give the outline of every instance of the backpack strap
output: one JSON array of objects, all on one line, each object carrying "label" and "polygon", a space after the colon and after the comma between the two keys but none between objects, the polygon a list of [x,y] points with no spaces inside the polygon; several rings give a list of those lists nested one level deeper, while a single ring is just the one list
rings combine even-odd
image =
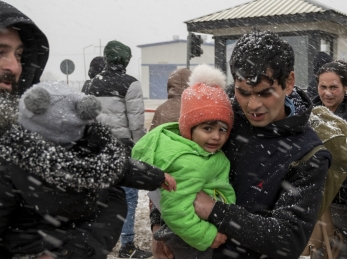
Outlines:
[{"label": "backpack strap", "polygon": [[300,160],[292,162],[290,165],[290,167],[294,167],[301,163],[302,163],[306,162],[318,152],[323,150],[327,150],[323,144],[319,145],[315,147],[303,157]]}]

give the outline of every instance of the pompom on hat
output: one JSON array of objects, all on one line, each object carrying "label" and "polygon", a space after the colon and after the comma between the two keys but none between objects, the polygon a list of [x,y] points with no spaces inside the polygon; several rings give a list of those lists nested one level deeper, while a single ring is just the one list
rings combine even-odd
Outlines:
[{"label": "pompom on hat", "polygon": [[19,102],[19,114],[18,121],[20,125],[31,132],[40,134],[44,139],[66,147],[72,146],[74,142],[82,138],[84,133],[85,126],[93,121],[101,111],[101,103],[96,97],[87,95],[76,90],[70,86],[60,82],[45,82],[33,86],[24,93]]},{"label": "pompom on hat", "polygon": [[191,130],[192,128],[204,122],[213,121],[222,121],[228,125],[228,134],[230,133],[233,123],[233,112],[230,100],[225,91],[226,83],[226,77],[223,72],[216,68],[203,64],[196,67],[193,71],[189,79],[189,86],[182,94],[180,118],[179,119],[179,128],[182,136],[188,139],[192,139]]}]

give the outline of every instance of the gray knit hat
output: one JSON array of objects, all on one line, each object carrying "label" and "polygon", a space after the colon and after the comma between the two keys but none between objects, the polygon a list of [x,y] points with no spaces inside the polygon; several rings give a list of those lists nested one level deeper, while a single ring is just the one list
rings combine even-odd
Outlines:
[{"label": "gray knit hat", "polygon": [[72,146],[74,141],[81,139],[86,125],[92,122],[101,111],[101,105],[99,101],[96,97],[86,95],[76,90],[70,86],[60,82],[45,82],[34,86],[27,90],[20,99],[19,106],[19,116],[18,121],[20,125],[31,132],[39,133],[45,139],[66,147]]}]

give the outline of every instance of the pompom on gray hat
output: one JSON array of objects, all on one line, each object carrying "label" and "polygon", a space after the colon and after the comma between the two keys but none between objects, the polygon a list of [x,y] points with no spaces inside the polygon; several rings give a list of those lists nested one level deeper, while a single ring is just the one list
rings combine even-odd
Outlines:
[{"label": "pompom on gray hat", "polygon": [[18,121],[20,125],[31,132],[39,133],[44,139],[66,147],[72,146],[75,142],[83,137],[85,126],[90,123],[98,116],[101,111],[101,103],[96,97],[82,93],[62,82],[43,82],[30,88],[24,93],[19,102],[19,114]]}]

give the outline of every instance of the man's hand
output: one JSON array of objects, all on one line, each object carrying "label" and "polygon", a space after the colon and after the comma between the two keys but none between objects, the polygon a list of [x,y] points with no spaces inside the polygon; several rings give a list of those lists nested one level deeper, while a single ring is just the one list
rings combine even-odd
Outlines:
[{"label": "man's hand", "polygon": [[219,247],[220,245],[225,243],[227,239],[227,236],[224,234],[218,232],[213,242],[210,247],[214,249]]},{"label": "man's hand", "polygon": [[162,188],[170,192],[173,190],[176,191],[176,182],[174,178],[170,175],[166,173],[164,173],[165,175],[165,181],[162,185]]},{"label": "man's hand", "polygon": [[[152,242],[152,247],[151,249],[153,254],[153,258],[156,259],[174,259],[174,256],[172,252],[169,247],[165,244],[165,242],[160,241],[156,241],[153,237]],[[154,225],[153,228],[153,233],[157,231],[160,227],[160,225]]]},{"label": "man's hand", "polygon": [[215,202],[212,198],[208,196],[205,192],[201,191],[197,194],[195,201],[194,202],[194,206],[196,214],[203,220],[208,220],[208,218],[214,206]]}]

